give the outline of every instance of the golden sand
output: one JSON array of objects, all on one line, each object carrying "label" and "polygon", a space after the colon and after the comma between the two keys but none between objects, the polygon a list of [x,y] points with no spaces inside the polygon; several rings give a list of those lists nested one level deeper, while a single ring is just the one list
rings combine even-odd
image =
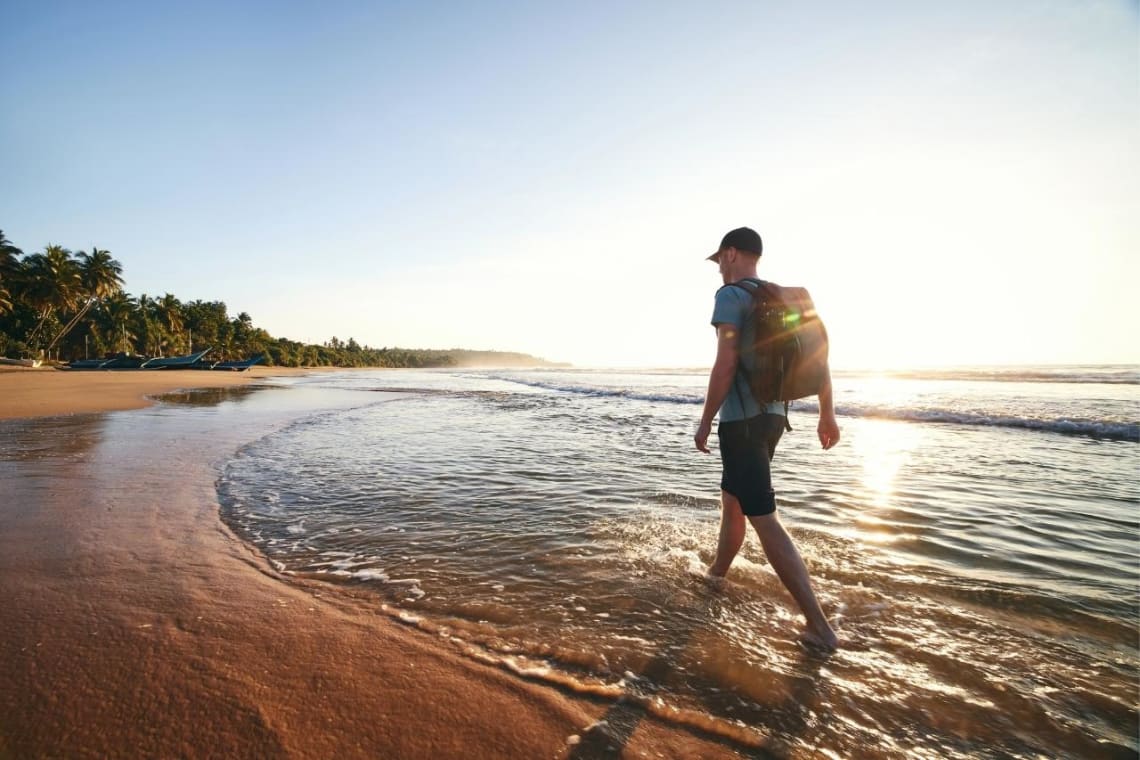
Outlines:
[{"label": "golden sand", "polygon": [[[33,455],[8,445],[29,430],[0,426],[0,740],[0,758],[50,757],[543,758],[629,757],[700,758],[740,757],[735,748],[683,730],[638,711],[526,679],[465,656],[455,648],[376,611],[374,601],[353,599],[316,584],[286,582],[262,556],[234,537],[219,517],[212,464],[227,455],[206,431],[194,436],[115,435],[98,414],[42,420],[53,447]],[[145,405],[147,395],[180,388],[242,384],[280,371],[263,369],[254,373],[13,371],[0,373],[0,417],[23,417],[130,408]],[[584,732],[584,728],[605,717],[624,725]]]},{"label": "golden sand", "polygon": [[226,387],[244,384],[260,378],[310,372],[314,370],[256,367],[246,372],[199,371],[192,370],[156,371],[81,371],[0,367],[0,419],[121,410],[144,407],[150,403],[149,396],[184,388]]}]

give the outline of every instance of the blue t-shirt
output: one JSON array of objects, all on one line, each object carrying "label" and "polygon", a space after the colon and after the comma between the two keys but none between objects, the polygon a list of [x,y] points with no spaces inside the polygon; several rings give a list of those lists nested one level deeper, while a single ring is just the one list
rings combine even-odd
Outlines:
[{"label": "blue t-shirt", "polygon": [[[750,350],[742,350],[753,343],[754,328],[749,317],[751,309],[752,294],[743,288],[733,285],[727,285],[717,290],[711,323],[714,327],[720,324],[731,324],[736,328],[740,347],[739,360],[747,371],[752,369],[754,360]],[[764,408],[753,398],[748,383],[747,376],[738,370],[735,374],[729,391],[719,411],[719,421],[724,422],[744,420],[766,412],[783,416],[785,412],[783,401],[770,402]]]}]

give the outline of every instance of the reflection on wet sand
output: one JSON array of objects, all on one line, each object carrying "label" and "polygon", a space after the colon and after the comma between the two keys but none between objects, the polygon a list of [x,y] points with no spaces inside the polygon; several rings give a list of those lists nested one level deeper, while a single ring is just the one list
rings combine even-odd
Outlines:
[{"label": "reflection on wet sand", "polygon": [[159,401],[165,403],[186,406],[204,407],[215,406],[225,402],[243,400],[257,393],[272,389],[285,390],[282,386],[258,384],[232,387],[187,389],[173,392],[164,393],[154,398]]}]

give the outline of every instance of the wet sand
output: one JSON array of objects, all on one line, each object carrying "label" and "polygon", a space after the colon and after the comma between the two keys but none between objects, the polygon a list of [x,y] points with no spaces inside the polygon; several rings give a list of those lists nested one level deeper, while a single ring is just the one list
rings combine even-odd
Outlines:
[{"label": "wet sand", "polygon": [[[285,582],[264,558],[238,540],[218,518],[216,466],[249,438],[234,429],[268,429],[282,414],[246,405],[202,410],[177,408],[0,421],[0,610],[0,757],[195,757],[544,758],[628,757],[705,758],[749,756],[744,749],[665,723],[635,708],[536,682],[466,656],[458,649],[378,611],[375,602],[313,584]],[[176,378],[117,373],[14,372],[0,374],[0,415],[7,418],[143,406],[145,396],[168,388],[245,384],[274,369],[255,374],[178,373]],[[267,398],[291,391],[256,391]],[[583,731],[603,717],[610,724]]]}]

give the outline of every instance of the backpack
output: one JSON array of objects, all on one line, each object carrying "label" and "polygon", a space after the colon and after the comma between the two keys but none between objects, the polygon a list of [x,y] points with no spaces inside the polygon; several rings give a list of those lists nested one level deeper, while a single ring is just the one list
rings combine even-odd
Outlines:
[{"label": "backpack", "polygon": [[738,362],[738,369],[746,378],[754,399],[761,404],[777,401],[785,401],[785,412],[790,401],[818,394],[829,377],[828,353],[829,345],[827,332],[806,289],[797,287],[783,287],[769,282],[747,279],[732,284],[749,292],[752,298],[750,319],[754,329],[754,338],[751,346],[740,346],[741,353],[751,352],[754,358],[753,371],[746,370],[743,362]]}]

